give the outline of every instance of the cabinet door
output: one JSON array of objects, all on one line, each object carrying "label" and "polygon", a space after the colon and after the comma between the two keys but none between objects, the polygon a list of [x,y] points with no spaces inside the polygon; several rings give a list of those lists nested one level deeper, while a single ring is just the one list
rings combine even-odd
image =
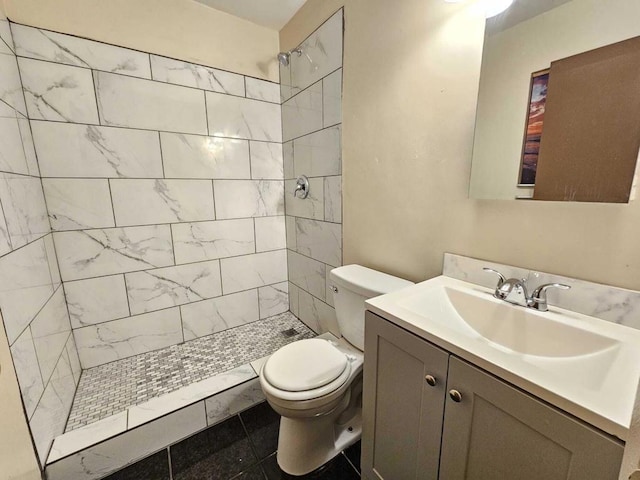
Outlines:
[{"label": "cabinet door", "polygon": [[530,480],[617,480],[623,452],[622,444],[589,426],[480,370],[452,356],[449,363],[448,390],[456,389],[461,395],[461,402],[456,402],[447,394],[440,469],[440,480],[486,480],[507,479]]},{"label": "cabinet door", "polygon": [[[363,478],[393,480],[437,480],[438,470],[448,357],[448,353],[410,333],[367,311],[366,318],[365,343],[362,460]],[[435,386],[430,385],[425,378],[429,375],[435,378]]]}]

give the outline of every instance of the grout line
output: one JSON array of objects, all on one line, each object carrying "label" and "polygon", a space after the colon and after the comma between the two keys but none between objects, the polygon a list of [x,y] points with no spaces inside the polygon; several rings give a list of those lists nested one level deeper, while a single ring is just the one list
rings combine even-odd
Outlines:
[{"label": "grout line", "polygon": [[[129,318],[133,316],[130,304],[129,293],[128,287],[127,284],[126,276],[123,272],[123,274],[119,274],[123,277],[123,279],[125,290],[125,294],[129,313],[129,317],[121,317],[124,318]],[[97,324],[86,325],[82,325],[82,326],[77,328],[77,329],[86,327],[87,326],[91,326],[98,325],[101,323],[97,323]],[[118,320],[119,319],[114,319],[112,320],[107,320],[110,321]],[[101,277],[95,277],[98,278],[103,278]],[[105,322],[100,322],[103,323],[107,323]]]},{"label": "grout line", "polygon": [[92,82],[94,97],[96,104],[96,115],[98,120],[98,124],[101,125],[103,124],[100,105],[100,102],[98,98],[97,73],[92,69],[90,69],[90,73],[92,78]]},{"label": "grout line", "polygon": [[207,102],[207,97],[206,92],[205,90],[203,94],[204,96],[205,118],[206,124],[207,136],[212,136],[210,135],[209,118]]},{"label": "grout line", "polygon": [[160,156],[162,171],[162,178],[164,179],[168,178],[166,176],[164,162],[165,162],[163,150],[162,146],[161,133],[162,132],[158,131],[158,144],[159,148]]},{"label": "grout line", "polygon": [[167,453],[167,455],[169,474],[169,480],[173,480],[173,469],[171,457],[170,448],[168,445],[166,449]]}]

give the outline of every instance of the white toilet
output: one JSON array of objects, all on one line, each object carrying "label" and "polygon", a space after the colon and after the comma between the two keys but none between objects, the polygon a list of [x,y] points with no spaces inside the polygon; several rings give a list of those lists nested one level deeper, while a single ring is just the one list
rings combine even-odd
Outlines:
[{"label": "white toilet", "polygon": [[291,475],[303,475],[317,469],[361,437],[362,380],[365,300],[409,286],[414,283],[357,265],[350,265],[332,269],[330,276],[341,339],[328,333],[316,338],[297,341],[279,349],[264,364],[260,372],[260,383],[269,403],[281,416],[277,458],[280,469]]}]

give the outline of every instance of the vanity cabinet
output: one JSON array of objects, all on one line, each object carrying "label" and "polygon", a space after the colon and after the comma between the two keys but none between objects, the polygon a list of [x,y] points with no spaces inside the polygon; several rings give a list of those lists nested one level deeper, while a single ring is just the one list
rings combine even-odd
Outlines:
[{"label": "vanity cabinet", "polygon": [[621,442],[495,377],[417,336],[368,311],[365,335],[362,459],[362,476],[369,480],[494,480],[498,479],[539,480],[617,480],[624,447]]}]

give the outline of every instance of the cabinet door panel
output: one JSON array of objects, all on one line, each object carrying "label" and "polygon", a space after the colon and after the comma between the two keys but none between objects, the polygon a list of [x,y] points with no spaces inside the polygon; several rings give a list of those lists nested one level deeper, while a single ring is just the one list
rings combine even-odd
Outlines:
[{"label": "cabinet door panel", "polygon": [[[437,480],[438,470],[448,354],[440,349],[372,314],[367,312],[365,335],[365,348],[362,465],[364,478],[394,480]],[[436,380],[435,386],[429,385],[424,378],[431,374]]]},{"label": "cabinet door panel", "polygon": [[449,363],[448,390],[455,389],[461,393],[462,401],[457,403],[447,396],[443,434],[440,470],[440,480],[488,480],[516,478],[520,480],[613,480],[617,478],[623,451],[622,444],[566,414],[509,385],[461,360],[452,356]]}]

